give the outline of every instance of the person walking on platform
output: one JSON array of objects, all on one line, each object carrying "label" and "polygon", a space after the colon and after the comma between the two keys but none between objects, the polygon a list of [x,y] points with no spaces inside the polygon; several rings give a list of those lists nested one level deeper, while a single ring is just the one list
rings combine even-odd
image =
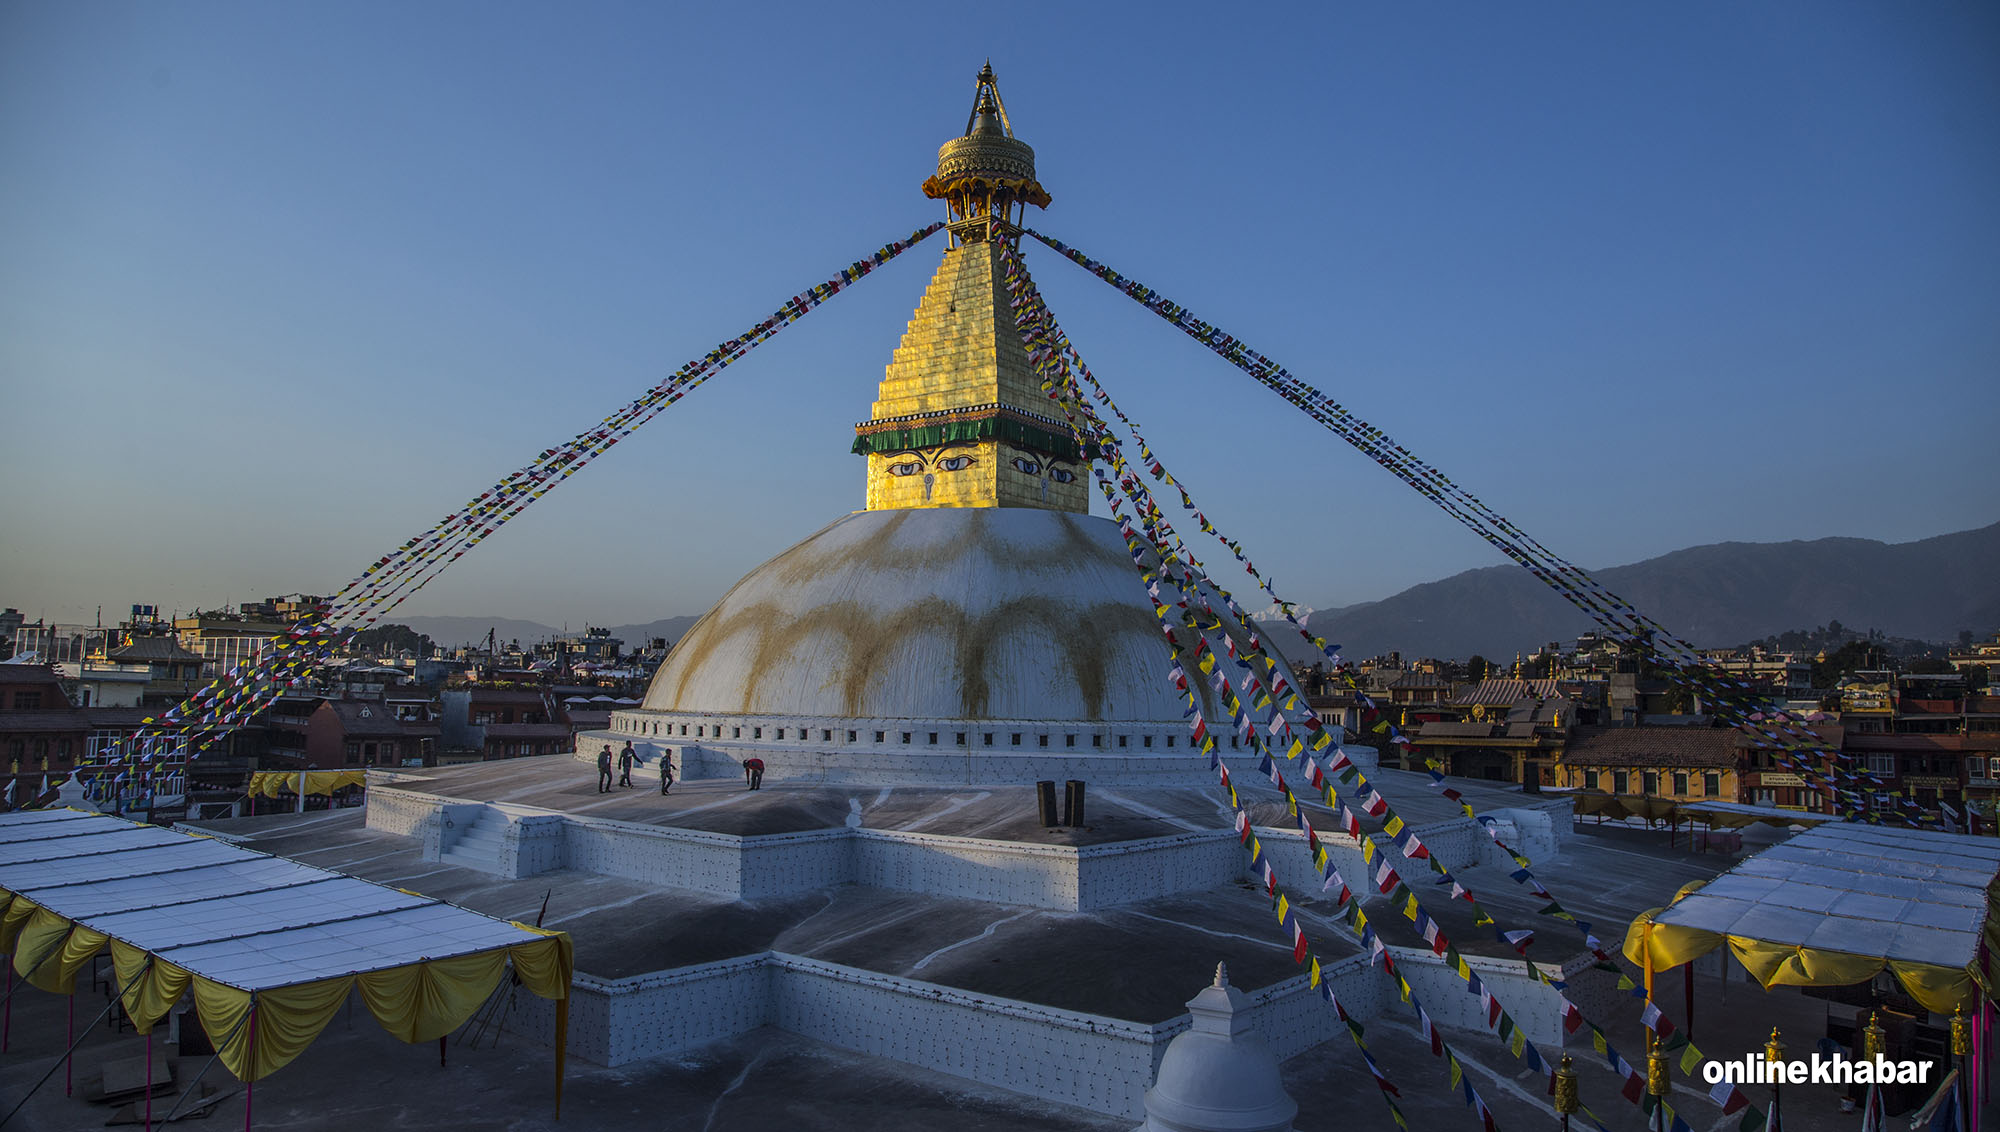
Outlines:
[{"label": "person walking on platform", "polygon": [[760,790],[764,769],[764,762],[758,758],[745,759],[744,766],[747,788],[751,790]]},{"label": "person walking on platform", "polygon": [[672,762],[672,748],[663,748],[660,757],[660,794],[667,797],[674,782],[674,772]]},{"label": "person walking on platform", "polygon": [[598,786],[598,793],[609,792],[612,787],[612,748],[607,742],[600,751],[597,762],[599,775]]},{"label": "person walking on platform", "polygon": [[632,786],[631,775],[636,756],[634,749],[630,741],[626,742],[618,758],[620,773],[619,787],[629,788]]}]

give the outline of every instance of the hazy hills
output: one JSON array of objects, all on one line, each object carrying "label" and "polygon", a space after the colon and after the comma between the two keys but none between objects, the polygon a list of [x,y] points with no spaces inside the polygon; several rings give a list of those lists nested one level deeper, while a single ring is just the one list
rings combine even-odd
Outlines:
[{"label": "hazy hills", "polygon": [[[1898,544],[1849,537],[1777,543],[1721,543],[1684,549],[1644,561],[1595,571],[1598,580],[1698,646],[1724,646],[1837,620],[1856,630],[1878,629],[1893,636],[1944,641],[1966,628],[1983,636],[2000,629],[2000,522],[1983,528]],[[1594,623],[1525,571],[1511,564],[1478,569],[1415,586],[1384,600],[1318,611],[1309,619],[1312,628],[1357,658],[1397,649],[1407,656],[1506,658],[1549,641],[1569,641]],[[444,646],[482,641],[491,627],[503,643],[517,639],[525,644],[561,635],[559,628],[508,618],[412,617],[403,622]],[[678,616],[640,624],[611,626],[612,635],[637,648],[656,636],[677,640],[697,618]],[[1289,652],[1294,634],[1273,633]]]},{"label": "hazy hills", "polygon": [[[1962,628],[1984,636],[2000,628],[2000,522],[1987,527],[1897,545],[1850,537],[1776,543],[1723,543],[1689,548],[1632,564],[1592,571],[1596,579],[1698,647],[1725,646],[1838,619],[1850,628],[1932,640],[1952,640]],[[1382,601],[1319,610],[1309,621],[1313,629],[1355,659],[1395,649],[1407,656],[1506,658],[1549,641],[1567,641],[1594,627],[1589,618],[1518,566],[1510,564],[1467,571],[1442,580],[1415,586]]]}]

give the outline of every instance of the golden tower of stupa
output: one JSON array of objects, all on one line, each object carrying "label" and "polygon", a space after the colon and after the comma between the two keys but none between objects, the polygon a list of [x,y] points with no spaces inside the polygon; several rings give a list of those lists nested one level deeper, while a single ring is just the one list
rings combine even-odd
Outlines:
[{"label": "golden tower of stupa", "polygon": [[1087,460],[1038,383],[1009,306],[997,243],[1016,240],[1027,205],[1046,207],[1051,198],[1036,180],[1033,149],[1014,136],[990,64],[981,69],[965,133],[940,147],[937,173],[923,184],[926,196],[947,202],[950,244],[886,370],[869,420],[859,423],[853,450],[867,457],[866,507],[871,510],[948,507],[1019,507],[1088,513]]}]

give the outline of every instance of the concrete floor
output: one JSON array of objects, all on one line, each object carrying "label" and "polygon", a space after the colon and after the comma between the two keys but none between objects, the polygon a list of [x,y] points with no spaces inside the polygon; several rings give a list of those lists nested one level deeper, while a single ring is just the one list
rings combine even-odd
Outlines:
[{"label": "concrete floor", "polygon": [[[252,848],[432,895],[490,914],[532,921],[547,898],[547,923],[573,933],[579,972],[608,979],[773,949],[989,994],[1147,1023],[1177,1017],[1223,958],[1238,985],[1253,990],[1296,974],[1263,895],[1245,883],[1085,916],[855,887],[748,905],[573,871],[515,881],[423,860],[416,842],[365,830],[359,809],[209,822]],[[612,1070],[572,1061],[563,1125],[552,1121],[550,1052],[515,1035],[477,1049],[458,1043],[441,1070],[434,1047],[403,1047],[356,1010],[352,1024],[338,1020],[300,1060],[257,1086],[254,1126],[268,1129],[434,1128],[861,1129],[1127,1129],[1130,1125],[766,1029],[684,1056]],[[646,787],[600,796],[590,766],[551,758],[433,772],[417,789],[604,817],[746,834],[861,825],[1044,843],[1096,843],[1218,827],[1221,812],[1208,790],[1107,790],[1094,793],[1089,828],[1051,833],[1037,823],[1028,788],[939,790],[805,787],[772,782],[756,794],[720,780],[680,784],[669,799]],[[1613,950],[1636,912],[1665,902],[1686,880],[1713,875],[1731,862],[1667,847],[1664,833],[1584,825],[1558,855],[1535,862],[1536,875]],[[1780,1024],[1804,1051],[1824,1029],[1825,1003],[1795,993],[1701,980],[1696,1044],[1712,1057],[1742,1056]],[[1351,1042],[1339,1037],[1285,1064],[1301,1132],[1390,1128],[1387,1113]],[[1402,1005],[1366,1023],[1369,1047],[1397,1084],[1413,1129],[1477,1128]],[[1487,1031],[1446,1033],[1503,1128],[1553,1128],[1554,1116],[1537,1080]],[[62,1049],[62,1000],[29,988],[15,1002],[13,1050],[0,1056],[0,1098],[9,1108]],[[1537,913],[1544,902],[1490,865],[1460,874],[1504,927],[1537,929],[1536,958],[1551,962],[1581,950],[1575,928]],[[1572,1041],[1585,1099],[1614,1132],[1645,1126],[1585,1037]],[[101,1127],[109,1111],[62,1095],[60,1076],[7,1128]],[[1829,1086],[1788,1091],[1789,1128],[1853,1128]],[[1460,901],[1425,900],[1467,952],[1511,955]],[[1414,775],[1376,776],[1406,814],[1421,821],[1457,816]],[[1698,1131],[1736,1128],[1705,1098],[1706,1086],[1678,1081],[1675,1105]],[[1623,998],[1610,1017],[1597,1018],[1629,1060],[1643,1060],[1637,1001]],[[1353,954],[1354,947],[1322,901],[1300,901],[1323,955]],[[79,1054],[79,1073],[141,1048],[98,1026]],[[1274,791],[1240,775],[1263,821],[1283,821]],[[1370,911],[1393,943],[1415,944],[1414,933],[1378,901]],[[1678,975],[1661,981],[1661,1003],[1679,1018]],[[242,1121],[242,1097],[225,1102],[208,1123]],[[1520,800],[1475,786],[1482,810]],[[105,998],[88,989],[78,997],[86,1019]],[[1769,1090],[1747,1088],[1761,1106]]]},{"label": "concrete floor", "polygon": [[[359,1008],[337,1019],[300,1059],[256,1085],[251,1126],[271,1132],[423,1132],[459,1127],[525,1132],[558,1132],[562,1129],[739,1132],[789,1128],[892,1132],[1004,1132],[1127,1132],[1132,1125],[880,1059],[863,1057],[769,1028],[683,1056],[614,1070],[570,1062],[561,1122],[554,1119],[551,1051],[512,1035],[483,1035],[475,1048],[456,1035],[441,1069],[435,1045],[407,1046],[389,1037]],[[1772,991],[1700,979],[1695,1043],[1711,1056],[1731,1057],[1759,1047],[1772,1024],[1782,1026],[1792,1049],[1808,1048],[1823,1026],[1825,1004],[1789,990]],[[1284,1064],[1285,1085],[1299,1105],[1298,1132],[1372,1132],[1393,1126],[1350,1041],[1337,1039]],[[1479,1129],[1407,1016],[1398,1010],[1367,1024],[1369,1047],[1402,1093],[1404,1111],[1416,1131]],[[64,1097],[61,1068],[6,1128],[38,1132],[103,1128],[116,1106],[88,1103],[81,1094],[105,1062],[144,1054],[140,1038],[88,1023],[107,999],[83,979],[77,1003],[86,1039],[75,1060],[76,1097]],[[1555,1118],[1534,1074],[1526,1074],[1491,1035],[1454,1030],[1446,1034],[1503,1130],[1554,1128]],[[10,1050],[0,1056],[0,1113],[11,1108],[58,1060],[64,1045],[64,999],[28,988],[13,1003]],[[1617,1095],[1617,1083],[1585,1042],[1572,1047],[1584,1099],[1614,1132],[1644,1129],[1638,1110]],[[1828,1086],[1794,1086],[1785,1093],[1790,1132],[1852,1132],[1859,1119],[1838,1113],[1839,1092]],[[1705,1088],[1677,1074],[1673,1104],[1698,1132],[1734,1130],[1740,1117],[1725,1117],[1703,1097]],[[226,1096],[211,1115],[190,1127],[239,1128],[244,1120],[243,1086],[217,1067],[202,1079]],[[1614,1018],[1600,1019],[1629,1058],[1639,1046],[1636,999]],[[1657,987],[1661,1000],[1679,1014],[1679,978],[1669,975]],[[1768,1104],[1768,1088],[1747,1087],[1759,1107]],[[183,1081],[204,1059],[182,1061]],[[165,1096],[154,1103],[157,1117],[174,1104]],[[1988,1105],[1985,1118],[2000,1121],[2000,1105]],[[156,1057],[170,1056],[162,1030]]]}]

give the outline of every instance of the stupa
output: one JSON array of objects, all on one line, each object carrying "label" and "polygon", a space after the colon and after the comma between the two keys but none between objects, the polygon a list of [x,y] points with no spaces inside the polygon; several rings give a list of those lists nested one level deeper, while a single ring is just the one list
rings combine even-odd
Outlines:
[{"label": "stupa", "polygon": [[[1319,987],[1333,987],[1352,1018],[1399,1008],[1372,952],[1336,926],[1336,895],[1289,879],[1319,876],[1311,848],[1275,787],[1251,772],[1235,775],[1245,808],[1240,826],[1190,736],[1167,645],[1115,524],[1087,513],[1090,460],[1038,391],[1004,296],[995,246],[1018,235],[1021,209],[1049,200],[985,70],[963,135],[946,143],[926,191],[949,208],[950,243],[854,439],[866,466],[865,504],[749,573],[676,645],[638,709],[614,713],[612,729],[580,736],[574,757],[373,771],[364,812],[207,822],[203,832],[513,919],[538,917],[573,934],[577,968],[566,1035],[575,1060],[615,1068],[693,1056],[720,1043],[764,1043],[771,1028],[931,1075],[979,1082],[1041,1105],[1163,1127],[1281,1128],[1291,1109],[1242,1029],[1254,1025],[1278,1060],[1336,1041],[1324,1064],[1347,1057],[1348,1030]],[[1483,881],[1516,866],[1421,775],[1375,769],[1368,747],[1347,747],[1436,858]],[[1436,911],[1533,1041],[1561,1043],[1565,1031],[1553,990],[1523,973],[1517,952],[1455,901]],[[1439,1023],[1485,1029],[1485,1007],[1398,915],[1372,920]],[[1569,831],[1569,803],[1462,782],[1463,796],[1541,864]],[[1320,984],[1302,970],[1245,855],[1246,832],[1291,887],[1291,906],[1313,919]],[[1351,832],[1318,815],[1320,847],[1348,878],[1366,876],[1391,840],[1373,816]],[[1049,821],[1028,782],[1079,779],[1093,787],[1087,819]],[[630,741],[646,765],[636,789],[599,792],[593,764],[604,744]],[[530,994],[495,1005],[508,1033],[551,1040],[554,1008]],[[1623,867],[1587,869],[1588,882],[1635,893],[1623,916],[1660,901]],[[1184,995],[1221,959],[1241,991],[1215,990],[1192,1015]],[[818,1107],[813,1127],[879,1127],[878,1112]],[[1541,900],[1485,886],[1489,906],[1532,917]],[[1251,1090],[1213,1087],[1205,1072],[1256,1073]],[[1591,977],[1587,952],[1562,966],[1575,996]],[[670,794],[649,785],[667,751],[680,772]],[[740,768],[753,757],[766,766],[763,789],[748,790]],[[1247,772],[1251,753],[1222,737],[1221,753]],[[1227,1026],[1208,1007],[1224,996]]]},{"label": "stupa", "polygon": [[683,777],[737,775],[746,759],[761,759],[768,779],[911,784],[1000,784],[1071,778],[1129,784],[1205,780],[1209,771],[1188,745],[1184,700],[1166,677],[1173,661],[1115,522],[1089,514],[1090,457],[1040,387],[1008,302],[998,245],[1018,239],[1027,206],[1048,206],[1030,146],[1015,137],[990,66],[981,70],[964,134],[946,142],[923,192],[948,208],[948,248],[889,363],[868,419],[856,424],[852,450],[866,459],[865,508],[841,518],[749,573],[682,638],[659,669],[640,708],[614,714],[611,730],[583,736],[579,743],[634,741],[648,758],[669,747]]}]

